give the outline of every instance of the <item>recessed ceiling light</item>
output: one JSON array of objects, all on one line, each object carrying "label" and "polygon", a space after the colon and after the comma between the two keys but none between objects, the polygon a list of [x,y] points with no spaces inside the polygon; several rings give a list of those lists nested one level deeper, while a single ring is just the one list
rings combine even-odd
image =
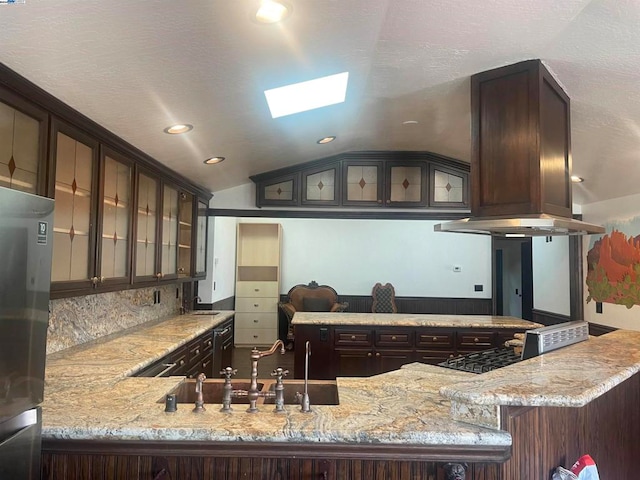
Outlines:
[{"label": "recessed ceiling light", "polygon": [[349,73],[343,72],[337,74],[267,90],[264,92],[272,117],[275,118],[344,102],[346,97],[346,91]]},{"label": "recessed ceiling light", "polygon": [[188,124],[177,124],[168,127],[164,129],[164,132],[170,134],[180,134],[185,133],[193,129],[193,126]]},{"label": "recessed ceiling light", "polygon": [[414,120],[409,120],[401,122],[403,123],[401,124],[405,125],[415,125],[419,123],[418,121]]},{"label": "recessed ceiling light", "polygon": [[225,160],[225,157],[219,156],[215,156],[217,157],[212,157],[205,160],[204,163],[208,165],[212,165],[217,164]]},{"label": "recessed ceiling light", "polygon": [[574,183],[581,183],[585,180],[583,178],[576,175],[572,175],[571,177],[571,181]]},{"label": "recessed ceiling light", "polygon": [[326,144],[331,142],[335,140],[336,138],[336,136],[329,136],[321,138],[316,142],[319,144]]},{"label": "recessed ceiling light", "polygon": [[255,15],[256,21],[263,24],[270,24],[279,22],[289,16],[291,12],[291,7],[287,4],[279,1],[271,0],[263,0]]}]

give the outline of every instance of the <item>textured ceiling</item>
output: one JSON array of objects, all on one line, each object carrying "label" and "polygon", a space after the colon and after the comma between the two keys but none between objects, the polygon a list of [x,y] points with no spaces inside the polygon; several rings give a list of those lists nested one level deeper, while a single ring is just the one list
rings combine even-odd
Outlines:
[{"label": "textured ceiling", "polygon": [[[258,1],[247,0],[55,0],[26,0],[26,4],[0,6],[0,61],[156,159],[213,192],[248,182],[250,175],[351,150],[427,150],[469,161],[470,149],[469,75],[530,58],[542,58],[572,99],[573,172],[586,178],[585,184],[574,186],[574,202],[586,203],[640,192],[640,1],[625,0],[290,0],[294,14],[280,25],[260,26],[250,19]],[[345,104],[272,120],[263,96],[264,89],[349,70],[350,83]],[[167,136],[161,130],[173,123],[192,123],[195,130],[181,136]],[[201,161],[217,154],[228,159],[217,166],[204,166]],[[316,139],[336,134],[336,142],[318,146]],[[404,120],[419,120],[417,125],[402,126]]]}]

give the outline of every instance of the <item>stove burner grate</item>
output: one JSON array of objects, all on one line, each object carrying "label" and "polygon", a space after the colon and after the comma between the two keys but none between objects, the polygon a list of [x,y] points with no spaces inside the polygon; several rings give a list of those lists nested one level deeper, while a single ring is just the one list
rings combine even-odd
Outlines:
[{"label": "stove burner grate", "polygon": [[521,360],[520,355],[515,354],[512,348],[493,348],[493,349],[477,352],[475,352],[454,358],[449,359],[437,365],[443,367],[475,373],[483,373],[516,363]]}]

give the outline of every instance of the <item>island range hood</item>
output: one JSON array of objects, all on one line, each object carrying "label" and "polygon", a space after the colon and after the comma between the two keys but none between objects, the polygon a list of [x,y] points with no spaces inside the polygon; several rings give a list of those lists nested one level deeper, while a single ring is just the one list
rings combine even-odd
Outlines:
[{"label": "island range hood", "polygon": [[572,219],[570,116],[570,99],[540,60],[529,60],[471,76],[472,152],[470,175],[470,195],[471,217],[439,224],[434,227],[435,231],[484,234],[500,236],[538,236],[604,234],[603,227]]}]

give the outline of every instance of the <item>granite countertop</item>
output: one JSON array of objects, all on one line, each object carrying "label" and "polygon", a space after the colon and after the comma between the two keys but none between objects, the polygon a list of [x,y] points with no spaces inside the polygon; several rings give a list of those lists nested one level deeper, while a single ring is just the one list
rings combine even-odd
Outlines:
[{"label": "granite countertop", "polygon": [[505,316],[477,315],[414,314],[361,313],[337,312],[295,312],[292,322],[293,325],[338,325],[361,326],[395,326],[418,327],[484,328],[491,329],[503,328],[508,329],[527,329],[543,327],[543,325],[513,317]]},{"label": "granite countertop", "polygon": [[458,403],[472,405],[498,405],[580,407],[597,398],[640,371],[640,331],[618,330],[600,337],[591,337],[586,341],[567,347],[459,382],[445,386],[439,390],[442,395]]},{"label": "granite countertop", "polygon": [[[302,413],[298,406],[286,406],[286,414],[275,414],[272,406],[262,405],[258,414],[245,413],[246,405],[235,405],[232,414],[219,413],[219,405],[206,405],[207,410],[200,414],[193,414],[191,404],[180,404],[176,413],[165,413],[163,400],[166,393],[182,382],[184,377],[148,378],[127,376],[229,317],[233,312],[223,312],[215,317],[184,315],[85,346],[51,354],[47,359],[45,398],[43,405],[43,437],[63,439],[229,441],[340,443],[489,446],[509,448],[511,436],[503,431],[453,420],[450,415],[450,401],[439,394],[439,389],[451,383],[473,378],[473,374],[443,369],[435,366],[416,364],[372,378],[341,378],[337,380],[340,402],[335,406],[312,405],[312,413]],[[268,378],[269,372],[261,372],[261,377]]]}]

